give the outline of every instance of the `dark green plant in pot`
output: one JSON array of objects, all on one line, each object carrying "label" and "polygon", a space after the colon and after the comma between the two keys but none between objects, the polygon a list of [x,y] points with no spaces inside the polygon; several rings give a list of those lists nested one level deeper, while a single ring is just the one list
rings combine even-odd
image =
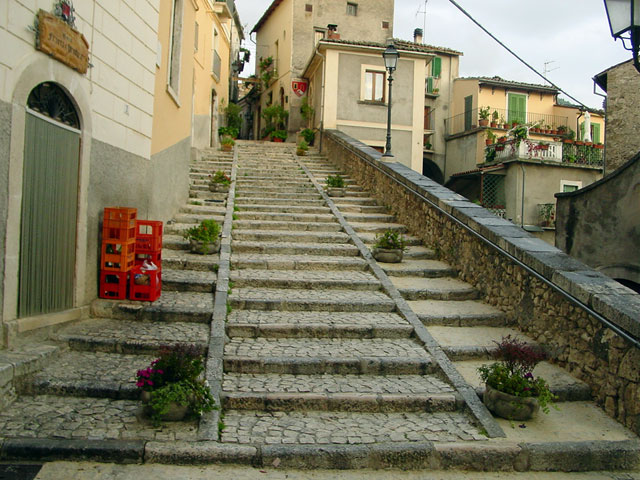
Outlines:
[{"label": "dark green plant in pot", "polygon": [[271,134],[272,138],[279,139],[283,141],[287,139],[288,135],[288,132],[285,130],[276,130]]},{"label": "dark green plant in pot", "polygon": [[315,138],[315,132],[313,129],[309,128],[304,128],[300,133],[300,134],[307,143],[308,144],[312,146]]},{"label": "dark green plant in pot", "polygon": [[404,251],[406,250],[406,242],[402,234],[396,231],[388,229],[381,234],[376,235],[374,247],[389,250],[396,250],[396,249]]},{"label": "dark green plant in pot", "polygon": [[199,225],[189,228],[183,232],[183,237],[187,240],[198,245],[199,253],[207,253],[209,245],[214,244],[218,241],[218,237],[220,233],[220,225],[214,220],[203,220]]},{"label": "dark green plant in pot", "polygon": [[326,183],[327,183],[327,187],[334,188],[344,188],[345,186],[344,179],[338,174],[334,176],[328,175]]}]

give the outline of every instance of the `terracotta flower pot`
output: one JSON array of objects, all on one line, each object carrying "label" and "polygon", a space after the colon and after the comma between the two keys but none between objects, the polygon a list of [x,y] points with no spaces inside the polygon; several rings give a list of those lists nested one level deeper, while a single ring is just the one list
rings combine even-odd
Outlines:
[{"label": "terracotta flower pot", "polygon": [[[184,419],[189,412],[189,405],[183,405],[173,402],[172,402],[167,413],[161,416],[161,420],[166,421],[180,421]],[[143,410],[145,415],[150,417],[152,414],[151,408],[147,405],[151,398],[151,393],[146,391],[141,391],[141,400],[144,405],[144,409]]]},{"label": "terracotta flower pot", "polygon": [[487,126],[489,124],[489,120],[487,119],[480,119],[479,121],[479,125],[482,126]]},{"label": "terracotta flower pot", "polygon": [[538,399],[534,397],[518,397],[498,391],[486,384],[486,389],[483,396],[483,402],[491,412],[500,417],[511,420],[528,420],[537,416],[540,408]]},{"label": "terracotta flower pot", "polygon": [[400,263],[403,258],[403,249],[385,249],[377,247],[372,248],[372,254],[376,261],[384,263]]},{"label": "terracotta flower pot", "polygon": [[272,137],[272,142],[279,143],[283,143],[284,141],[283,139],[279,138]]}]

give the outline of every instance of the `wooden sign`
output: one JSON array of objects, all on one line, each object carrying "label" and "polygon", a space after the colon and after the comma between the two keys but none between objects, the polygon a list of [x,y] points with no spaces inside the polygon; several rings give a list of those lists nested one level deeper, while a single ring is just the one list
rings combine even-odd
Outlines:
[{"label": "wooden sign", "polygon": [[38,40],[36,44],[36,48],[83,74],[87,72],[89,61],[89,45],[84,36],[57,17],[42,10],[38,11]]}]

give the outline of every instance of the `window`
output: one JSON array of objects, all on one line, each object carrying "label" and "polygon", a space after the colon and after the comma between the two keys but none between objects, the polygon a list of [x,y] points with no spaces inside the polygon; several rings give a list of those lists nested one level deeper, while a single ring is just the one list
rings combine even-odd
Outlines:
[{"label": "window", "polygon": [[382,21],[382,29],[389,29],[389,22],[387,21]]},{"label": "window", "polygon": [[353,16],[357,16],[357,12],[358,6],[356,3],[347,2],[347,12],[346,10],[347,15]]},{"label": "window", "polygon": [[386,74],[380,71],[366,70],[365,73],[364,101],[372,101],[383,102],[385,101],[384,90],[384,85]]},{"label": "window", "polygon": [[320,40],[324,39],[325,35],[325,31],[322,29],[315,29],[314,34],[314,45],[318,45],[317,44]]},{"label": "window", "polygon": [[431,107],[425,105],[424,110],[424,130],[431,130]]},{"label": "window", "polygon": [[570,192],[572,192],[582,188],[582,182],[580,181],[573,181],[561,180],[561,192],[565,193]]},{"label": "window", "polygon": [[466,131],[472,129],[472,121],[473,117],[472,112],[473,96],[471,95],[464,98],[464,130]]},{"label": "window", "polygon": [[523,94],[508,93],[508,115],[507,122],[510,123],[514,122],[518,122],[522,124],[526,123],[526,108],[527,96]]},{"label": "window", "polygon": [[[600,136],[600,124],[592,123],[591,126],[591,141],[594,143],[601,143]],[[579,140],[584,140],[585,135],[584,128],[584,122],[580,122]]]},{"label": "window", "polygon": [[441,74],[441,63],[442,59],[439,57],[434,57],[431,63],[431,76],[434,77],[439,78]]},{"label": "window", "polygon": [[218,80],[220,78],[221,68],[221,58],[218,52],[219,35],[216,29],[214,27],[213,31],[212,50],[213,50],[212,61],[212,72]]},{"label": "window", "polygon": [[311,12],[313,11],[313,7],[312,4],[305,4],[305,12]]},{"label": "window", "polygon": [[171,27],[169,69],[168,83],[175,96],[179,95],[179,82],[181,59],[181,45],[183,14],[183,0],[174,0],[173,5],[172,22]]}]

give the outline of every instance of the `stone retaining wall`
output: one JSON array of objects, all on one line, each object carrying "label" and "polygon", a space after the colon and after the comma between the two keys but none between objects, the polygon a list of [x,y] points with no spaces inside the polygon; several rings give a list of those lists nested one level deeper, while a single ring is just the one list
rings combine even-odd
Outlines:
[{"label": "stone retaining wall", "polygon": [[[556,248],[534,237],[509,221],[497,217],[461,196],[400,164],[382,162],[380,153],[339,131],[324,131],[323,153],[346,173],[388,206],[409,231],[435,250],[439,258],[458,270],[460,279],[472,284],[480,293],[481,299],[505,311],[511,322],[523,332],[549,348],[554,361],[591,386],[594,398],[610,415],[640,434],[640,349],[589,314],[515,262],[510,255],[585,304],[636,339],[640,339],[640,295],[563,253]],[[503,249],[505,253],[486,243],[482,237]],[[457,220],[470,227],[477,235],[464,228]],[[454,217],[449,217],[433,204]]]}]

